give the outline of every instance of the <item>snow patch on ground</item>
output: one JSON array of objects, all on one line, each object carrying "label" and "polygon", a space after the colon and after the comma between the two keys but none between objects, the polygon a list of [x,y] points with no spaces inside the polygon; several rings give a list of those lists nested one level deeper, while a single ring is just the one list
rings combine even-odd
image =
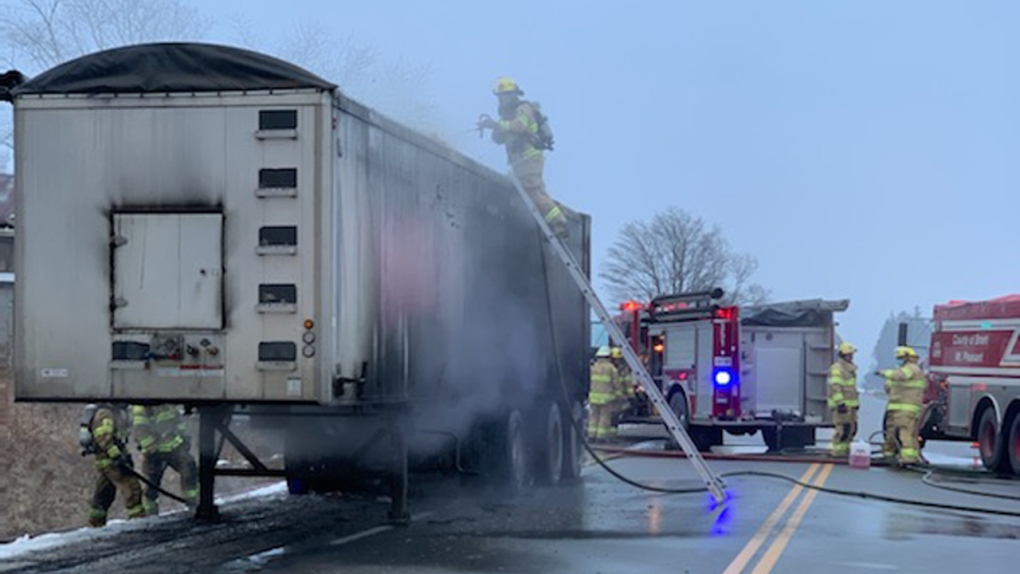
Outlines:
[{"label": "snow patch on ground", "polygon": [[[48,533],[32,537],[27,535],[6,543],[0,544],[0,560],[7,560],[18,556],[84,541],[100,539],[118,535],[118,533],[145,529],[151,521],[159,518],[146,518],[138,520],[112,520],[103,528],[91,528],[85,527],[72,531]],[[218,505],[225,505],[258,498],[273,498],[287,493],[287,486],[285,482],[279,482],[260,488],[226,497],[217,497],[214,502]],[[186,511],[181,510],[171,513],[164,513],[164,516]]]}]

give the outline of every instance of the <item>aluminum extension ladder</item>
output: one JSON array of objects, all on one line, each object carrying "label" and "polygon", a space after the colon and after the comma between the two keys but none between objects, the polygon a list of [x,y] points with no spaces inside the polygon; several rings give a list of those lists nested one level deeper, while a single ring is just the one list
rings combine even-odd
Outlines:
[{"label": "aluminum extension ladder", "polygon": [[725,485],[721,478],[710,469],[685,429],[631,346],[625,343],[626,339],[620,329],[599,299],[584,272],[571,253],[552,231],[545,219],[512,170],[509,177],[524,203],[529,210],[552,249],[565,266],[576,284],[602,323],[611,339],[620,345],[625,361],[646,391],[653,404],[663,420],[667,429],[686,454],[688,460],[692,463],[717,503],[722,505],[726,496],[724,491]]}]

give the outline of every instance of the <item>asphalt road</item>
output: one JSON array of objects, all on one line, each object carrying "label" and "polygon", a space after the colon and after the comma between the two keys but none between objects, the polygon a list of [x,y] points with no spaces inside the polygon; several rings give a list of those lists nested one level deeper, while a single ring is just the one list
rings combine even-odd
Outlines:
[{"label": "asphalt road", "polygon": [[[717,509],[706,494],[658,495],[621,483],[595,464],[586,468],[581,482],[535,490],[511,500],[494,490],[459,487],[456,479],[437,483],[431,495],[413,502],[414,522],[408,527],[391,526],[384,521],[385,501],[316,496],[291,498],[283,494],[226,506],[222,523],[197,525],[179,515],[128,523],[46,551],[18,555],[0,562],[0,571],[171,573],[175,572],[420,573],[516,572],[569,573],[709,573],[974,572],[1012,571],[1020,552],[1020,481],[941,475],[936,480],[948,486],[1014,497],[1008,500],[939,489],[922,483],[920,473],[873,467],[866,471],[833,464],[711,461],[712,468],[721,473],[749,470],[775,472],[822,486],[903,498],[929,504],[956,505],[1017,514],[1009,516],[890,503],[816,492],[771,478],[740,476],[727,478],[729,501]],[[625,457],[607,463],[632,479],[664,487],[694,487],[699,484],[690,465],[684,459]],[[928,457],[966,468],[973,458],[968,444],[933,443]],[[721,449],[755,450],[748,442]],[[655,442],[643,446],[655,453]]]}]

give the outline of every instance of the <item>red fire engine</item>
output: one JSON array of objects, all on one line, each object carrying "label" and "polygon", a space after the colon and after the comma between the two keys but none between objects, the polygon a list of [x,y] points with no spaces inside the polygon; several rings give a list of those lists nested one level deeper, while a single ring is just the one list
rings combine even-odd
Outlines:
[{"label": "red fire engine", "polygon": [[[849,301],[812,300],[739,307],[718,305],[722,290],[665,296],[644,305],[633,301],[622,304],[620,319],[636,351],[647,358],[649,371],[700,449],[706,450],[723,442],[723,431],[739,435],[762,431],[766,444],[773,450],[815,444],[815,429],[832,424],[827,403],[827,375],[834,356],[836,340],[834,313],[847,309]],[[632,422],[653,422],[650,411],[639,400],[637,410],[626,419]]]},{"label": "red fire engine", "polygon": [[940,409],[940,424],[928,429],[926,438],[938,439],[977,440],[983,465],[992,470],[1020,474],[1020,294],[976,302],[952,301],[934,308],[930,356],[930,370],[933,376],[944,379],[948,384],[944,407]]}]

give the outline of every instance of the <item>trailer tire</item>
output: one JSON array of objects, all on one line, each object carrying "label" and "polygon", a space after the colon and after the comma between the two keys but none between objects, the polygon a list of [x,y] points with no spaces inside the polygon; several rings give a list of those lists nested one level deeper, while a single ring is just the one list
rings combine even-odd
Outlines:
[{"label": "trailer tire", "polygon": [[584,411],[584,407],[579,403],[570,404],[569,410],[565,407],[562,414],[566,422],[564,429],[564,438],[563,459],[561,482],[573,480],[580,478],[583,465],[583,459],[585,451],[583,434],[578,432],[578,429],[584,429],[586,424]]},{"label": "trailer tire", "polygon": [[498,461],[496,469],[496,478],[499,485],[506,490],[506,494],[514,496],[520,493],[528,486],[529,474],[529,458],[527,454],[527,443],[523,418],[518,410],[513,410],[505,417],[497,430],[497,451]]},{"label": "trailer tire", "polygon": [[535,447],[535,478],[540,485],[551,486],[559,483],[563,473],[565,443],[564,428],[559,405],[555,402],[549,402],[545,411],[539,422],[539,434],[534,442]]},{"label": "trailer tire", "polygon": [[977,431],[977,437],[979,445],[979,452],[983,465],[992,472],[1003,472],[1010,470],[1009,466],[1010,462],[1007,453],[1003,430],[999,426],[994,408],[988,407],[983,412],[979,420]]},{"label": "trailer tire", "polygon": [[1008,457],[1011,468],[1015,475],[1020,476],[1020,413],[1015,413],[1012,419],[1007,436],[1006,447],[1008,451]]}]

